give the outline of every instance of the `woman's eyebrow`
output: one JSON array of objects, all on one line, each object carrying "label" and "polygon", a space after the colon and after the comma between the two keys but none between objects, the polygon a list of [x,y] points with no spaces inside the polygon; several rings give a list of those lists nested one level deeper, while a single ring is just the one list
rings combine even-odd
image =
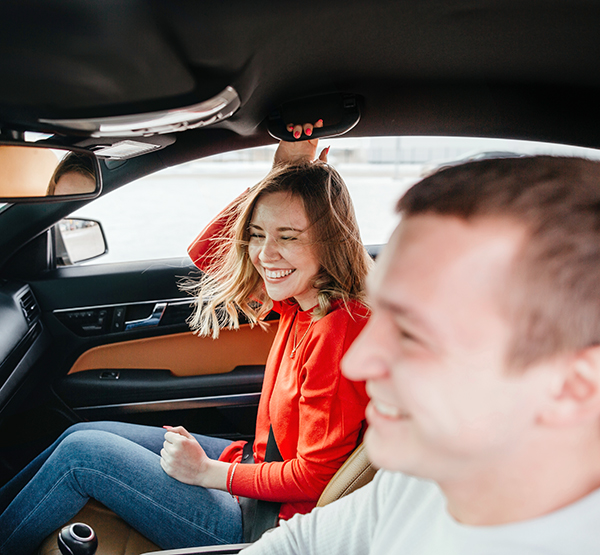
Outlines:
[{"label": "woman's eyebrow", "polygon": [[[275,230],[279,232],[291,231],[299,233],[302,233],[307,230],[304,230],[291,227],[279,227]],[[253,223],[249,223],[248,227],[252,227],[258,229],[256,230],[265,231],[258,225]]]}]

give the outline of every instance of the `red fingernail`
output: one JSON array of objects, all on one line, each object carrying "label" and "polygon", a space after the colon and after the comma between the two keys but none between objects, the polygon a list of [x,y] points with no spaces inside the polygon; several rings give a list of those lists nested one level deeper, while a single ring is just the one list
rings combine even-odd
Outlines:
[{"label": "red fingernail", "polygon": [[294,127],[293,124],[289,124],[287,127],[287,131],[290,132],[292,132]]},{"label": "red fingernail", "polygon": [[320,118],[317,122],[317,124],[322,124],[323,122],[322,118],[321,120]]},{"label": "red fingernail", "polygon": [[308,136],[311,136],[312,134],[312,130],[313,129],[309,128],[305,130],[305,134]]},{"label": "red fingernail", "polygon": [[330,146],[328,146],[325,151],[325,154],[328,155],[330,148]]},{"label": "red fingernail", "polygon": [[294,134],[294,138],[298,139],[300,137],[301,133],[299,131],[295,131]]}]

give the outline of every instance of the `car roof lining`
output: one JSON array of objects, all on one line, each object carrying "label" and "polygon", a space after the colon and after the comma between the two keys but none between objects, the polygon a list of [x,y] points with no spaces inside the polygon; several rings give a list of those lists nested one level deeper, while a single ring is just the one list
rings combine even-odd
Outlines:
[{"label": "car roof lining", "polygon": [[[337,0],[315,3],[234,0],[210,3],[193,0],[105,0],[96,3],[77,0],[3,0],[0,6],[0,75],[6,76],[0,88],[0,120],[25,126],[38,118],[91,117],[152,111],[184,106],[204,100],[232,84],[243,99],[241,109],[229,119],[213,127],[178,133],[174,144],[106,173],[106,192],[158,169],[216,153],[273,143],[266,130],[265,117],[279,104],[290,99],[331,92],[349,92],[362,96],[363,119],[348,136],[418,135],[500,137],[598,147],[600,74],[598,70],[600,4],[587,0],[388,0],[367,3],[362,0]],[[1,216],[11,236],[4,238],[0,266],[22,242],[24,236],[30,237],[85,203],[76,202],[34,206],[14,206]],[[35,220],[33,231],[27,220]]]},{"label": "car roof lining", "polygon": [[16,105],[22,107],[20,117],[86,117],[164,109],[202,101],[233,84],[244,102],[238,118],[232,120],[229,128],[246,135],[249,121],[256,127],[272,107],[292,97],[341,90],[352,82],[480,82],[567,84],[596,88],[600,83],[597,67],[599,5],[581,0],[449,0],[391,1],[333,0],[316,4],[236,0],[209,3],[186,0],[104,0],[100,2],[37,0],[5,0],[0,7],[0,20],[12,23],[1,27],[0,46],[8,54],[0,57],[0,74],[13,76],[0,89],[0,118]]}]

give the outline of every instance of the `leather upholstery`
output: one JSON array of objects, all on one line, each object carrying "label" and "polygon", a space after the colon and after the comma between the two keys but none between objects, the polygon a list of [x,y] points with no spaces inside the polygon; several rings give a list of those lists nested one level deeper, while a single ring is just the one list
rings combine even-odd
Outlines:
[{"label": "leather upholstery", "polygon": [[[95,531],[99,541],[98,549],[95,555],[135,555],[160,550],[157,546],[132,529],[126,522],[95,500],[90,500],[86,505],[69,523],[76,522],[83,522],[89,524]],[[371,481],[376,471],[368,459],[362,443],[352,454],[334,476],[323,492],[318,502],[318,506],[323,506],[350,493]],[[39,550],[37,555],[60,555],[57,545],[58,530],[46,539]]]},{"label": "leather upholstery", "polygon": [[364,444],[360,444],[330,481],[321,495],[317,504],[320,507],[328,504],[349,494],[370,482],[374,477],[376,470],[372,465],[368,458]]},{"label": "leather upholstery", "polygon": [[257,326],[251,329],[249,325],[243,325],[237,330],[221,330],[218,343],[210,337],[199,337],[191,332],[173,334],[101,345],[85,351],[74,363],[69,374],[90,370],[127,369],[167,369],[175,376],[190,376],[228,373],[237,366],[264,365],[277,330],[278,322],[271,322],[267,333]]}]

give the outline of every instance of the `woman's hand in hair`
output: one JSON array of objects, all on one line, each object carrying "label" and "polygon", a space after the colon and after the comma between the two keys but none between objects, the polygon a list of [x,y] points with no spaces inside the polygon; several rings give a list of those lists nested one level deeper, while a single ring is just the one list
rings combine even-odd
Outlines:
[{"label": "woman's hand in hair", "polygon": [[[318,139],[300,140],[303,136],[309,137],[313,134],[313,129],[323,127],[323,120],[319,119],[314,125],[310,123],[306,123],[302,125],[290,123],[287,128],[296,140],[291,142],[285,141],[281,141],[275,154],[274,165],[285,163],[292,163],[306,160],[311,161],[315,161],[318,143]],[[318,159],[327,163],[327,154],[329,149],[328,148],[321,151]]]},{"label": "woman's hand in hair", "polygon": [[161,457],[160,462],[162,468],[171,477],[186,484],[200,486],[207,488],[226,490],[226,481],[229,464],[216,460],[210,459],[198,442],[183,426],[176,427],[164,426],[166,430],[163,448],[160,453]]}]

